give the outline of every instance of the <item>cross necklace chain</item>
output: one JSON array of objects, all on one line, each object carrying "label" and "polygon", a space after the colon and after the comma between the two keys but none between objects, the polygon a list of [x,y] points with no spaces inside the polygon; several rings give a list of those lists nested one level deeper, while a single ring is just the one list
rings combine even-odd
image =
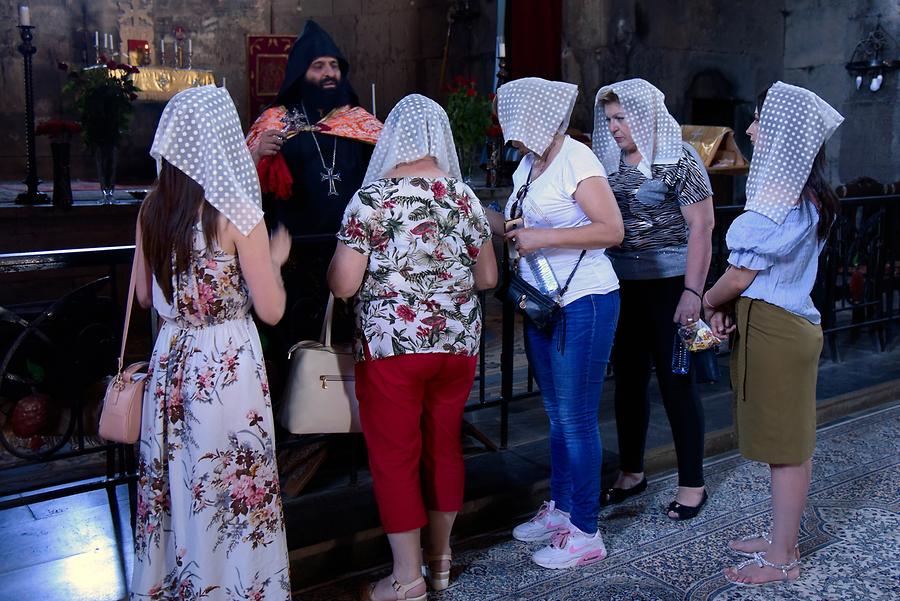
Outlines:
[{"label": "cross necklace chain", "polygon": [[[322,153],[321,148],[314,130],[310,128],[310,131],[318,152],[322,166],[325,172],[320,174],[322,182],[328,181],[328,196],[338,196],[339,195],[336,189],[335,181],[342,181],[340,173],[335,173],[337,137],[334,137],[334,147],[333,151],[332,164],[330,168],[326,165],[324,157]],[[303,106],[304,114],[309,120],[305,106],[301,104]]]}]

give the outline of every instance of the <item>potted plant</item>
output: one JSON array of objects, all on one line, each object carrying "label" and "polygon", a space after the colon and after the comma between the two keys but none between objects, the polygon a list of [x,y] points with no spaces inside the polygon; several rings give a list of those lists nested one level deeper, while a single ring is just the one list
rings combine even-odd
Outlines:
[{"label": "potted plant", "polygon": [[471,170],[484,144],[486,133],[492,122],[491,116],[493,95],[480,95],[475,88],[475,81],[461,76],[456,76],[450,90],[447,103],[447,112],[458,154],[463,177],[467,184],[471,181]]},{"label": "potted plant", "polygon": [[35,129],[36,135],[45,135],[49,137],[53,164],[53,189],[52,202],[55,207],[65,209],[71,207],[73,200],[70,173],[70,146],[71,136],[79,133],[83,130],[78,123],[72,121],[59,119],[51,119],[39,123]]},{"label": "potted plant", "polygon": [[68,81],[64,87],[64,92],[72,94],[75,108],[82,127],[82,136],[86,146],[94,153],[97,164],[99,181],[104,203],[112,203],[115,183],[116,149],[121,137],[128,132],[134,110],[133,103],[137,98],[138,89],[131,80],[131,75],[139,72],[139,68],[123,63],[118,63],[101,54],[101,63],[78,70],[69,70],[68,64],[60,63],[60,68],[68,72]]}]

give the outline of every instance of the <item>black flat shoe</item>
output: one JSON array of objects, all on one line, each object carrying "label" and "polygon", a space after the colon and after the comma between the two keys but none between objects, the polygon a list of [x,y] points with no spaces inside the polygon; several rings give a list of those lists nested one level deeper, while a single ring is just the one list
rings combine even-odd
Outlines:
[{"label": "black flat shoe", "polygon": [[[701,509],[708,500],[708,495],[705,489],[704,490],[701,502],[696,506],[687,506],[674,501],[670,503],[666,511],[666,515],[671,519],[677,521],[691,519],[697,516]],[[669,515],[669,512],[675,513],[678,517],[673,517]]]},{"label": "black flat shoe", "polygon": [[636,485],[625,489],[616,487],[608,488],[602,491],[600,499],[600,505],[603,506],[618,504],[633,496],[645,491],[648,485],[646,476]]}]

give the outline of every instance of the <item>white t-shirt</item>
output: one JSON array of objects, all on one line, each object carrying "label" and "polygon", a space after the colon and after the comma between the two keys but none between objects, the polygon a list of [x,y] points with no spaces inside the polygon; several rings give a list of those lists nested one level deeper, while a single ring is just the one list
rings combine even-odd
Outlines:
[{"label": "white t-shirt", "polygon": [[[556,228],[584,226],[592,223],[573,197],[579,183],[592,176],[607,177],[605,169],[589,147],[566,136],[558,154],[542,174],[532,181],[522,206],[525,227],[552,227]],[[586,252],[562,300],[562,304],[566,305],[587,295],[608,293],[619,288],[618,280],[604,249],[591,249]],[[578,249],[544,248],[543,252],[549,261],[560,287],[564,286],[582,251]],[[518,190],[526,183],[534,157],[530,153],[523,158],[513,175],[513,192],[506,204],[505,210],[507,219],[511,218],[510,213],[515,202]],[[522,260],[519,273],[529,284],[536,285],[533,276]]]}]

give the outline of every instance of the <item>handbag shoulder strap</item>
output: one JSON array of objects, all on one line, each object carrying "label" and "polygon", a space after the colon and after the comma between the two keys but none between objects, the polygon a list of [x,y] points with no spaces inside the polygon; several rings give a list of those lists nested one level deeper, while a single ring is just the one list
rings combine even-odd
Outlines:
[{"label": "handbag shoulder strap", "polygon": [[324,346],[329,347],[331,346],[332,325],[334,302],[334,294],[329,292],[324,319],[321,332],[320,341]]},{"label": "handbag shoulder strap", "polygon": [[569,276],[566,281],[564,286],[560,290],[558,295],[558,299],[561,299],[568,289],[571,282],[582,260],[586,254],[587,250],[583,249],[581,252],[579,257]]},{"label": "handbag shoulder strap", "polygon": [[123,331],[119,356],[117,373],[121,375],[124,363],[124,357],[132,310],[136,287],[136,276],[138,256],[138,244],[136,244],[131,271],[126,309],[124,320]]}]

